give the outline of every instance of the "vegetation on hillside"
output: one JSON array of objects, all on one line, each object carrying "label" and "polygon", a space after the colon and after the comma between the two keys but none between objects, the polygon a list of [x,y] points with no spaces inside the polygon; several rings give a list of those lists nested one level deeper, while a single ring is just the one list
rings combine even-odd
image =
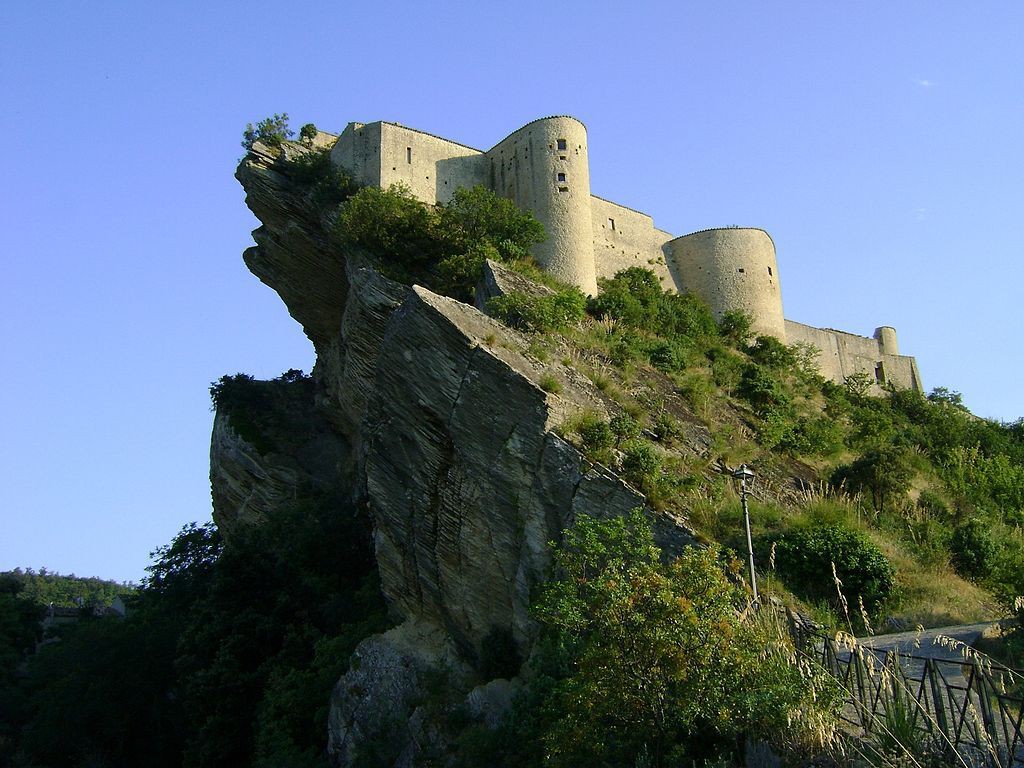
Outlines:
[{"label": "vegetation on hillside", "polygon": [[135,589],[134,585],[106,580],[95,577],[80,577],[73,574],[67,575],[51,572],[44,568],[38,570],[17,568],[12,571],[0,573],[0,580],[19,585],[18,593],[20,598],[29,600],[39,607],[53,606],[57,607],[94,609],[110,606],[117,597],[131,594]]}]

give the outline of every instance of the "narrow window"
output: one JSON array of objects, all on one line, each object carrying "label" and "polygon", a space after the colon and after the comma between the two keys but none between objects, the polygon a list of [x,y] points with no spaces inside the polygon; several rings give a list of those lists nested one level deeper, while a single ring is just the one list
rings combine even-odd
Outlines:
[{"label": "narrow window", "polygon": [[773,274],[772,268],[769,266],[767,267],[768,273],[771,277]]},{"label": "narrow window", "polygon": [[560,151],[565,151],[567,148],[567,143],[566,139],[557,139],[557,149]]},{"label": "narrow window", "polygon": [[558,157],[560,161],[564,161],[567,159],[565,155],[562,155]]},{"label": "narrow window", "polygon": [[608,220],[608,224],[611,230],[615,231],[616,227],[615,226],[615,222],[613,218],[609,218]]},{"label": "narrow window", "polygon": [[566,180],[566,175],[564,172],[561,172],[557,173],[557,181],[560,182],[565,182]]},{"label": "narrow window", "polygon": [[411,147],[407,147],[407,151],[406,155],[407,159],[407,164],[411,164],[412,160],[412,149]]},{"label": "narrow window", "polygon": [[881,361],[876,364],[875,369],[875,375],[876,381],[880,384],[884,384],[885,382],[883,363]]},{"label": "narrow window", "polygon": [[565,193],[569,192],[569,188],[566,186],[560,186],[557,190],[561,193]]}]

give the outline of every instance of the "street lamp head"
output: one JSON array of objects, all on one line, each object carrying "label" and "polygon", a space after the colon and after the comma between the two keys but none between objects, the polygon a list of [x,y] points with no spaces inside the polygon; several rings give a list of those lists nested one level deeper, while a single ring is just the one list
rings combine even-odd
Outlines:
[{"label": "street lamp head", "polygon": [[733,471],[732,476],[736,479],[746,482],[752,482],[755,476],[754,472],[745,464],[741,464],[740,467]]}]

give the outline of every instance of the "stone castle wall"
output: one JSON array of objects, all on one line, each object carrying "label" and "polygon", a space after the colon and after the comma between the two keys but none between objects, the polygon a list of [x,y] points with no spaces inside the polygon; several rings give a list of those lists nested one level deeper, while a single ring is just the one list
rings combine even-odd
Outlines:
[{"label": "stone castle wall", "polygon": [[718,319],[728,310],[741,310],[752,316],[754,332],[773,336],[787,343],[807,342],[819,349],[821,374],[837,382],[854,373],[865,373],[880,383],[919,390],[923,389],[914,358],[898,354],[895,328],[884,326],[876,330],[874,339],[829,329],[819,329],[785,319],[774,242],[764,230],[745,228],[710,229],[678,237],[657,228],[649,215],[591,194],[586,126],[571,116],[555,116],[536,120],[517,130],[486,152],[391,122],[349,123],[332,150],[332,160],[350,171],[360,183],[385,188],[396,182],[407,184],[416,198],[428,204],[447,203],[456,188],[482,185],[531,212],[544,226],[548,237],[532,253],[539,264],[553,276],[591,295],[598,293],[597,280],[634,266],[653,270],[666,290],[690,291],[707,302]]},{"label": "stone castle wall", "polygon": [[[788,342],[792,344],[800,342],[809,343],[819,350],[818,364],[821,374],[828,379],[839,382],[852,375],[865,374],[879,387],[884,384],[891,384],[900,389],[923,390],[915,358],[885,351],[896,347],[895,329],[888,327],[877,329],[884,332],[885,344],[878,338],[870,338],[831,329],[822,329],[787,320],[785,324]],[[876,336],[883,335],[876,331]]]}]

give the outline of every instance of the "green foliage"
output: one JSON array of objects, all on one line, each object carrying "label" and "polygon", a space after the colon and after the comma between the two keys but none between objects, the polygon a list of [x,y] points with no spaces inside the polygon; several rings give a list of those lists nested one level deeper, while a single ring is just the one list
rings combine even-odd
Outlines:
[{"label": "green foliage", "polygon": [[312,399],[314,385],[311,377],[304,375],[302,371],[292,369],[272,381],[258,381],[248,374],[240,373],[222,376],[217,382],[212,382],[209,389],[212,403],[212,409],[226,415],[231,428],[243,439],[265,454],[280,449],[282,440],[294,431],[293,415],[287,402],[297,394]]},{"label": "green foliage", "polygon": [[[258,525],[239,523],[226,544],[212,525],[187,525],[171,543],[156,550],[147,581],[132,602],[127,619],[89,619],[62,631],[62,642],[45,648],[31,660],[28,697],[21,714],[22,728],[18,757],[25,765],[148,765],[157,766],[284,765],[323,766],[329,693],[358,641],[384,628],[384,605],[376,579],[368,521],[339,494],[310,494],[280,507]],[[301,371],[285,375],[301,384]]]},{"label": "green foliage", "polygon": [[[415,199],[407,185],[396,184],[385,190],[368,187],[351,196],[342,209],[335,232],[336,238],[361,246],[379,258],[380,268],[389,276],[406,284],[418,283],[464,301],[470,301],[485,259],[490,258],[514,264],[528,259],[529,250],[545,238],[543,226],[530,214],[518,210],[513,203],[481,186],[458,189],[447,204],[430,207]],[[572,311],[566,304],[580,303],[581,299],[565,295],[559,297],[557,313]]]},{"label": "green foliage", "polygon": [[649,489],[657,477],[661,467],[662,461],[656,449],[647,441],[639,439],[627,440],[623,445],[622,471],[629,480],[642,489]]},{"label": "green foliage", "polygon": [[311,200],[317,208],[324,209],[332,208],[348,199],[358,191],[359,185],[352,177],[349,172],[333,163],[328,148],[312,149],[289,158],[284,164],[287,171],[295,182],[308,187]]},{"label": "green foliage", "polygon": [[980,579],[989,576],[993,570],[998,550],[997,544],[992,536],[990,524],[976,517],[972,517],[960,524],[954,529],[949,545],[953,565],[958,573],[969,578]]},{"label": "green foliage", "polygon": [[913,476],[913,467],[907,450],[899,446],[889,446],[868,451],[858,458],[853,463],[839,467],[833,475],[832,482],[837,485],[845,485],[851,492],[870,491],[874,510],[881,510],[904,497]]},{"label": "green foliage", "polygon": [[268,146],[278,147],[286,140],[293,136],[294,132],[290,130],[288,125],[289,119],[287,113],[276,114],[264,119],[255,124],[249,123],[244,130],[241,144],[247,151],[252,149],[253,144],[258,141]]},{"label": "green foliage", "polygon": [[792,350],[774,337],[761,335],[757,337],[754,344],[747,349],[750,359],[756,364],[771,369],[778,369],[795,366],[796,358]]},{"label": "green foliage", "polygon": [[609,425],[610,430],[616,439],[616,446],[623,441],[634,439],[641,434],[642,428],[638,420],[626,411],[622,411],[611,418]]},{"label": "green foliage", "polygon": [[719,332],[723,338],[736,348],[744,348],[752,335],[752,327],[753,321],[750,315],[740,310],[728,310],[723,315],[718,325]]},{"label": "green foliage", "polygon": [[869,611],[873,611],[892,594],[895,584],[893,567],[880,550],[864,534],[839,525],[825,523],[789,531],[774,539],[776,569],[788,586],[812,601],[826,600],[836,605],[838,598],[837,587],[833,579],[833,566],[847,598],[855,605],[857,597],[861,598]]},{"label": "green foliage", "polygon": [[538,383],[542,390],[549,393],[556,394],[560,393],[562,390],[562,384],[553,374],[544,374],[539,377]]},{"label": "green foliage", "polygon": [[78,607],[93,608],[110,606],[117,597],[131,595],[135,589],[132,585],[119,583],[94,577],[80,577],[73,574],[67,575],[51,572],[44,568],[38,570],[18,568],[10,572],[0,573],[0,594],[7,592],[3,584],[17,584],[19,597],[41,607],[52,605],[59,607]]},{"label": "green foliage", "polygon": [[765,366],[752,363],[745,366],[739,383],[738,394],[749,403],[759,415],[763,416],[775,409],[789,406],[792,398],[779,378],[777,374]]},{"label": "green foliage", "polygon": [[669,565],[661,562],[646,519],[638,512],[629,517],[607,520],[579,517],[555,555],[557,578],[545,586],[535,610],[546,632],[555,674],[543,688],[538,728],[546,765],[562,766],[646,764],[660,767],[736,756],[743,737],[775,739],[782,733],[797,741],[799,708],[807,707],[834,722],[836,693],[824,678],[801,677],[782,634],[773,634],[738,613],[745,596],[726,578],[715,549],[689,549]]},{"label": "green foliage", "polygon": [[318,135],[318,130],[314,123],[307,123],[300,128],[299,135],[300,140],[304,142],[310,142]]},{"label": "green foliage", "polygon": [[588,312],[596,318],[607,317],[624,326],[645,331],[679,343],[705,344],[718,338],[718,327],[706,304],[691,294],[679,294],[663,291],[657,277],[652,271],[638,267],[632,267],[616,274],[614,278],[600,280],[601,293],[589,301]]},{"label": "green foliage", "polygon": [[511,326],[522,330],[543,333],[564,329],[581,321],[585,313],[586,297],[576,288],[567,288],[554,294],[538,296],[515,292],[511,292],[489,299],[488,310],[498,319]]}]

